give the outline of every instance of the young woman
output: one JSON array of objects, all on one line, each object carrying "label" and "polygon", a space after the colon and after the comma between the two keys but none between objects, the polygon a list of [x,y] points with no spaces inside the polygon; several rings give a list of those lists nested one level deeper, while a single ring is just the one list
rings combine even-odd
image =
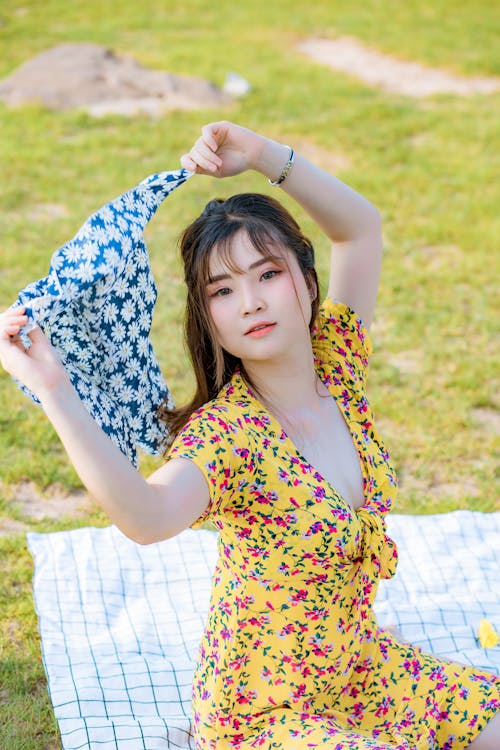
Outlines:
[{"label": "young woman", "polygon": [[183,167],[200,174],[228,177],[252,168],[275,182],[303,207],[332,241],[331,274],[327,300],[319,307],[313,248],[290,215],[274,199],[254,193],[209,203],[200,217],[184,232],[181,245],[188,293],[186,331],[197,382],[196,394],[188,407],[161,411],[173,437],[166,464],[145,480],[88,416],[48,341],[38,328],[30,334],[33,346],[26,352],[16,336],[26,321],[22,308],[0,316],[0,356],[3,367],[37,395],[87,489],[125,534],[144,544],[171,537],[186,528],[210,521],[219,531],[219,560],[213,580],[212,601],[193,685],[194,729],[199,750],[326,747],[337,750],[498,749],[500,733],[500,678],[441,660],[399,641],[376,624],[373,604],[379,578],[394,575],[397,558],[395,544],[386,536],[384,519],[395,494],[396,478],[366,399],[366,377],[371,345],[368,331],[373,315],[382,256],[380,214],[365,198],[284,146],[226,121],[207,125],[189,153],[181,158]]}]

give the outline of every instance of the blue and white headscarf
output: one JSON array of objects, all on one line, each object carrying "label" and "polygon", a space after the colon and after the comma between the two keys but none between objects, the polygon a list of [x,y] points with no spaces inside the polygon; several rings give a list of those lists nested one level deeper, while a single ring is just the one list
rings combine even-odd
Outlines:
[{"label": "blue and white headscarf", "polygon": [[[22,289],[14,306],[25,305],[29,321],[23,332],[23,341],[29,346],[28,332],[37,324],[56,348],[73,385],[86,408],[103,430],[129,459],[137,467],[137,447],[153,455],[160,452],[167,431],[156,415],[157,408],[164,399],[173,404],[149,338],[153,311],[157,293],[143,236],[144,228],[164,199],[191,176],[185,169],[152,175],[90,216],[75,237],[53,254],[48,275]],[[23,391],[38,403],[36,396],[20,383]]]}]

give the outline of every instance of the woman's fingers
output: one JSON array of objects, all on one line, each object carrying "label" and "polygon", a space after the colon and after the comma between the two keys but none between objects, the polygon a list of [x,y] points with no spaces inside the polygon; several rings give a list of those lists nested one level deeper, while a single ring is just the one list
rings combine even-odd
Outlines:
[{"label": "woman's fingers", "polygon": [[239,174],[249,168],[254,161],[253,156],[261,146],[262,137],[246,129],[226,121],[222,121],[203,125],[201,137],[197,139],[189,153],[180,158],[183,167],[199,174],[205,174],[220,178]]},{"label": "woman's fingers", "polygon": [[223,159],[219,156],[217,152],[223,144],[226,137],[224,126],[228,126],[226,122],[209,123],[202,127],[202,135],[197,139],[189,153],[182,156],[180,161],[182,166],[190,171],[197,172],[204,172],[210,174],[216,174],[223,166]]},{"label": "woman's fingers", "polygon": [[186,154],[181,157],[181,166],[190,171],[198,173],[205,173],[214,174],[217,170],[217,166],[212,163],[193,149],[189,154]]},{"label": "woman's fingers", "polygon": [[191,172],[197,172],[197,166],[189,154],[183,154],[180,159],[181,166],[185,169]]},{"label": "woman's fingers", "polygon": [[7,319],[4,323],[3,328],[8,329],[13,327],[17,327],[19,329],[26,325],[27,321],[27,316],[20,316],[11,319]]},{"label": "woman's fingers", "polygon": [[55,351],[48,338],[38,325],[30,331],[29,336],[33,344],[37,344],[40,349],[41,344],[46,350]]},{"label": "woman's fingers", "polygon": [[24,346],[18,336],[20,330],[27,320],[23,320],[26,316],[19,315],[11,310],[8,310],[0,315],[0,363],[5,370],[11,374],[15,375],[20,365],[22,366],[22,358],[25,354]]},{"label": "woman's fingers", "polygon": [[204,142],[203,138],[199,138],[189,153],[181,159],[181,164],[186,165],[190,164],[192,170],[195,166],[197,171],[202,170],[209,173],[216,173],[218,169],[222,166],[222,159]]},{"label": "woman's fingers", "polygon": [[14,318],[26,317],[25,315],[24,308],[17,307],[15,308],[9,308],[0,314],[0,321],[2,321]]},{"label": "woman's fingers", "polygon": [[218,145],[213,146],[202,137],[200,137],[196,142],[193,150],[198,154],[203,157],[211,163],[217,167],[221,165],[222,161],[220,157],[216,153]]},{"label": "woman's fingers", "polygon": [[25,326],[28,321],[27,317],[24,313],[24,308],[11,308],[0,314],[0,335],[4,337],[9,337],[17,335],[22,327]]},{"label": "woman's fingers", "polygon": [[26,314],[20,314],[21,308],[11,308],[0,315],[0,366],[13,377],[22,383],[41,400],[43,394],[69,382],[68,376],[63,366],[57,350],[53,347],[49,339],[38,326],[29,331],[28,335],[31,341],[30,347],[26,349],[18,333],[28,320]]},{"label": "woman's fingers", "polygon": [[181,166],[191,172],[199,174],[213,174],[217,171],[215,167],[205,168],[200,162],[203,160],[195,160],[191,153],[181,156],[180,160]]},{"label": "woman's fingers", "polygon": [[12,324],[7,324],[4,329],[5,333],[9,336],[16,336],[19,332],[22,327],[23,323],[10,323]]},{"label": "woman's fingers", "polygon": [[217,150],[226,137],[229,123],[225,121],[219,121],[221,122],[210,123],[202,127],[202,137],[207,144],[213,151],[217,151]]}]

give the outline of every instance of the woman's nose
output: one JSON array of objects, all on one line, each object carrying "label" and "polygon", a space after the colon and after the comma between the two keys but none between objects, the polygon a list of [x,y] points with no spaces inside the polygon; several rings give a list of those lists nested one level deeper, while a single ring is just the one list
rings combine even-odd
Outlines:
[{"label": "woman's nose", "polygon": [[241,309],[242,315],[246,316],[254,313],[260,310],[264,309],[265,305],[261,295],[260,295],[258,290],[253,287],[243,288],[241,292]]}]

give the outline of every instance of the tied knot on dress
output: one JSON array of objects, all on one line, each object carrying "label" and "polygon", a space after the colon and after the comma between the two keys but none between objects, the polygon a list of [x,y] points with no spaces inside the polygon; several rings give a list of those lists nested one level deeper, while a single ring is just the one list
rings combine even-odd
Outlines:
[{"label": "tied knot on dress", "polygon": [[361,530],[359,541],[359,560],[370,560],[374,566],[380,578],[391,578],[396,572],[398,556],[396,544],[386,533],[386,525],[385,520],[377,510],[362,507],[357,510],[357,516],[360,522]]}]

